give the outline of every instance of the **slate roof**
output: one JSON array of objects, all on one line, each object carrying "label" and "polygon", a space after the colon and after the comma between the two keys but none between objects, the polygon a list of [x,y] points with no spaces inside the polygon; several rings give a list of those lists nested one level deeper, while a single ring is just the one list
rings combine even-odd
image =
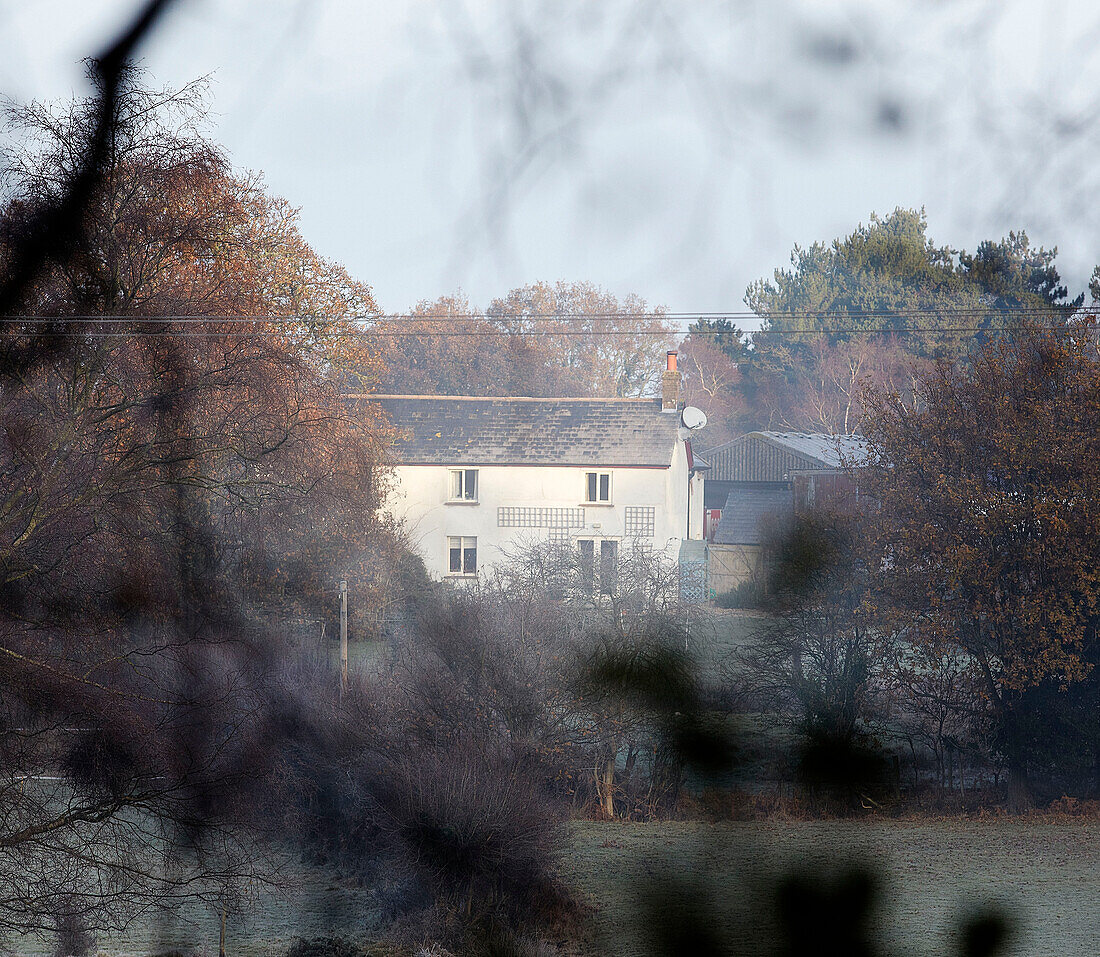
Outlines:
[{"label": "slate roof", "polygon": [[768,431],[748,433],[722,445],[708,449],[703,453],[714,467],[707,477],[713,481],[756,482],[786,482],[794,471],[841,468],[844,461],[859,463],[867,454],[865,440],[860,436]]},{"label": "slate roof", "polygon": [[793,516],[793,494],[790,489],[744,487],[731,490],[724,505],[714,538],[715,544],[744,545],[762,544],[769,521],[786,522]]},{"label": "slate roof", "polygon": [[377,401],[399,433],[390,453],[397,464],[489,465],[630,466],[670,467],[676,442],[679,415],[661,412],[661,399],[527,398],[442,396],[380,396],[356,396],[356,401]]}]

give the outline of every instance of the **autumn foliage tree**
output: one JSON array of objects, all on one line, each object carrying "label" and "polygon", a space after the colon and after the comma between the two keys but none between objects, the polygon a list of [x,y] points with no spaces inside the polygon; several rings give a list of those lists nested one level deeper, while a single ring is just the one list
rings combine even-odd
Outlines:
[{"label": "autumn foliage tree", "polygon": [[399,394],[439,394],[624,397],[651,394],[657,389],[665,348],[673,342],[673,330],[660,308],[653,308],[633,294],[621,299],[589,282],[541,282],[511,290],[505,297],[494,299],[484,311],[478,310],[461,294],[419,303],[408,318],[376,323],[372,328],[388,368],[380,388]]},{"label": "autumn foliage tree", "polygon": [[[918,382],[919,409],[892,393],[871,390],[865,397],[864,430],[872,452],[872,464],[861,474],[861,486],[877,500],[886,595],[907,623],[906,640],[939,656],[950,656],[966,668],[993,737],[986,744],[1001,754],[1008,769],[1011,803],[1018,808],[1029,801],[1032,772],[1096,762],[1096,725],[1092,718],[1081,724],[1080,694],[1091,690],[1098,653],[1096,629],[1100,602],[1100,412],[1100,382],[1095,327],[1085,319],[1054,323],[1022,319],[1016,333],[986,342],[966,367],[940,362]],[[1076,722],[1077,748],[1051,752],[1049,745]]]},{"label": "autumn foliage tree", "polygon": [[407,319],[378,322],[371,328],[378,352],[385,356],[385,371],[378,389],[395,394],[456,394],[461,395],[542,394],[533,390],[548,388],[550,381],[539,377],[544,364],[540,343],[533,337],[510,336],[471,305],[462,293],[419,302]]},{"label": "autumn foliage tree", "polygon": [[[375,470],[379,423],[346,413],[336,396],[345,380],[374,381],[380,368],[378,357],[364,346],[356,320],[376,310],[370,289],[310,250],[297,229],[297,210],[265,192],[260,176],[235,172],[223,152],[203,134],[207,90],[201,81],[177,90],[149,90],[132,75],[116,105],[110,153],[75,248],[42,273],[23,307],[33,325],[46,315],[69,321],[74,359],[49,373],[69,378],[59,414],[91,420],[97,427],[83,429],[87,441],[114,441],[129,453],[117,460],[147,475],[170,460],[194,498],[221,512],[220,564],[231,551],[253,581],[285,581],[301,572],[262,566],[272,560],[272,542],[280,540],[287,563],[317,536],[308,515],[310,502],[348,502],[363,525],[363,500],[376,502],[380,488]],[[4,169],[7,203],[1,225],[5,244],[19,244],[38,210],[56,202],[72,180],[92,124],[95,103],[89,99],[60,110],[42,103],[13,108],[8,121],[22,145],[8,154]],[[46,388],[39,372],[6,394],[9,401],[22,402]],[[267,532],[252,534],[226,516],[234,511],[263,517]],[[171,435],[157,436],[154,424],[172,411]],[[256,557],[259,539],[267,541],[263,562]],[[340,561],[349,562],[356,547],[348,544]],[[229,550],[230,526],[241,534]],[[340,534],[351,532],[347,516]]]},{"label": "autumn foliage tree", "polygon": [[[702,408],[708,415],[707,442],[712,446],[725,442],[742,433],[751,419],[750,399],[746,393],[746,380],[739,361],[747,360],[739,332],[731,329],[723,333],[709,333],[695,325],[689,335],[678,345],[679,363],[683,385],[683,397],[686,404]],[[723,346],[723,340],[736,336],[736,353]]]},{"label": "autumn foliage tree", "polygon": [[[358,317],[375,310],[369,289],[311,250],[298,232],[296,210],[266,193],[259,176],[238,173],[202,130],[206,105],[203,84],[153,92],[131,71],[111,102],[100,95],[58,108],[40,104],[12,108],[8,118],[15,145],[4,157],[0,240],[0,280],[47,216],[74,192],[103,101],[113,106],[108,147],[72,242],[54,247],[5,323],[5,346],[51,338],[50,353],[2,365],[0,467],[7,491],[0,509],[0,669],[7,693],[0,715],[3,880],[34,890],[34,900],[16,894],[0,908],[0,922],[24,927],[32,910],[45,928],[60,913],[90,924],[114,921],[178,888],[202,888],[239,874],[243,859],[227,860],[256,792],[271,771],[289,705],[279,682],[275,639],[288,616],[320,617],[337,580],[401,545],[374,516],[385,484],[380,464],[381,423],[343,405],[341,388],[377,377],[378,363],[359,335]],[[134,854],[155,837],[196,867],[165,871]],[[43,772],[50,785],[26,784],[29,771]],[[149,823],[135,830],[132,814],[139,807]]]}]

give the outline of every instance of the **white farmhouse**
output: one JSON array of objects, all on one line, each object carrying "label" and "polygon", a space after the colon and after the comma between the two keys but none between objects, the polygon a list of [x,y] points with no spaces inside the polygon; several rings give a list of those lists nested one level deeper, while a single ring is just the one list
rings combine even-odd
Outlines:
[{"label": "white farmhouse", "polygon": [[675,355],[670,353],[662,399],[542,398],[380,395],[364,397],[380,404],[398,433],[391,450],[396,483],[386,509],[404,521],[431,574],[440,578],[471,578],[505,556],[535,542],[570,542],[591,561],[614,561],[624,548],[641,544],[677,559],[682,540],[702,538],[702,465],[694,460],[687,432],[681,425]]}]

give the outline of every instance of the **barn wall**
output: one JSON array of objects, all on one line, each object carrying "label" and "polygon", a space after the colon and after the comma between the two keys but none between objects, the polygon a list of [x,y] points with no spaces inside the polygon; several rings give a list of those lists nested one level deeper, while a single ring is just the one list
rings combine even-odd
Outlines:
[{"label": "barn wall", "polygon": [[712,467],[707,480],[718,482],[754,482],[777,483],[787,481],[791,471],[820,468],[822,464],[811,458],[797,455],[751,433],[724,445],[706,452],[702,455]]},{"label": "barn wall", "polygon": [[708,586],[712,596],[732,590],[745,582],[759,581],[764,573],[763,547],[756,545],[727,545],[709,544],[708,549]]},{"label": "barn wall", "polygon": [[810,472],[800,472],[792,475],[795,508],[800,511],[811,508],[850,508],[858,502],[858,492],[857,483],[849,473],[836,470],[821,470]]}]

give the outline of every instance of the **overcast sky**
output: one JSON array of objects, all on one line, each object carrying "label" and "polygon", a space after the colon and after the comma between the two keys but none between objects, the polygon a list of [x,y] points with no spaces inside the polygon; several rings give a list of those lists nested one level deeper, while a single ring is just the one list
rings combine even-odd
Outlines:
[{"label": "overcast sky", "polygon": [[[517,285],[541,279],[589,279],[619,294],[635,292],[676,312],[740,310],[746,284],[787,263],[793,244],[835,237],[896,206],[926,206],[935,241],[958,247],[1021,228],[1044,245],[1059,245],[1062,275],[1079,290],[1100,257],[1100,107],[1100,10],[1088,0],[879,0],[726,0],[606,0],[354,2],[350,0],[177,0],[178,6],[143,52],[155,81],[176,84],[212,74],[215,133],[239,167],[264,171],[271,189],[300,207],[306,240],[373,286],[380,308],[393,313],[461,287],[479,305]],[[17,100],[65,98],[85,91],[79,59],[100,47],[136,4],[117,0],[0,0],[0,90]]]}]

